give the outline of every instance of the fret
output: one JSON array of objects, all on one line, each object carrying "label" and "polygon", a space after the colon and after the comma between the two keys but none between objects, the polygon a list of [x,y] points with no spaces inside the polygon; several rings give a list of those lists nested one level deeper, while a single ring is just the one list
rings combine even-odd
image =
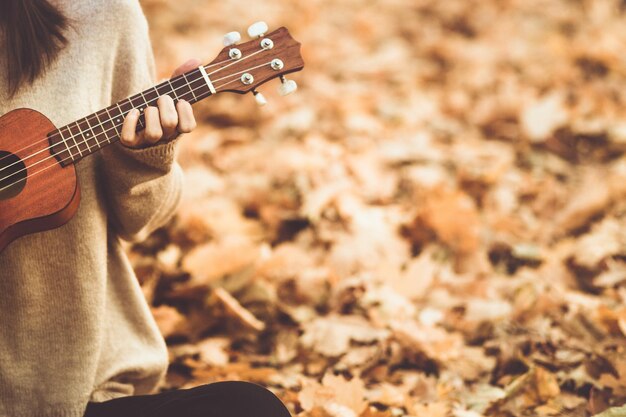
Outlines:
[{"label": "fret", "polygon": [[172,85],[170,80],[167,80],[167,82],[162,84],[162,86],[167,90],[164,90],[161,94],[161,95],[166,94],[170,95],[174,100],[175,102],[179,100],[179,99],[175,90],[173,86]]},{"label": "fret", "polygon": [[[96,149],[100,149],[101,148],[101,144],[99,140],[97,135],[94,135],[93,137],[96,143],[95,142],[95,147]],[[87,123],[89,124],[88,121]]]},{"label": "fret", "polygon": [[[125,111],[122,107],[123,104],[126,108],[132,106],[129,101],[122,101],[124,102],[120,102],[116,103],[116,106],[120,113],[116,116],[115,121],[116,125],[119,127],[119,131],[118,135],[122,136],[121,135],[121,127],[123,123],[123,121],[125,117]],[[127,111],[131,110],[129,108]]]},{"label": "fret", "polygon": [[[108,141],[109,137],[108,138],[107,133],[104,129],[104,124],[100,121],[100,117],[97,115],[103,110],[100,110],[91,115],[87,117],[87,121],[92,128],[91,128],[96,134],[96,138],[101,138],[97,140],[99,149],[103,147],[102,142],[100,142],[100,139]],[[93,117],[93,125],[89,123],[89,119]],[[104,139],[101,137],[104,136]]]},{"label": "fret", "polygon": [[[80,154],[82,158],[82,154],[77,142],[72,133],[68,128],[69,127],[65,126],[59,129],[59,131],[63,138],[67,138],[68,143],[71,138],[75,144],[73,145],[70,143],[69,149],[73,149],[73,153],[75,158],[77,157],[76,153]],[[67,133],[63,134],[63,133],[63,129],[65,129]]]},{"label": "fret", "polygon": [[96,142],[96,146],[98,146],[99,145],[98,136],[95,132],[91,125],[89,121],[89,117],[86,117],[84,120],[87,125],[89,132],[93,138]]},{"label": "fret", "polygon": [[197,101],[197,98],[194,92],[193,85],[192,87],[190,82],[189,84],[188,78],[187,80],[186,74],[183,73],[182,75],[185,81],[190,87],[190,91],[195,101]]},{"label": "fret", "polygon": [[182,75],[174,78],[170,80],[169,81],[172,86],[172,90],[175,91],[178,96],[181,96],[181,92],[187,84],[185,80]]},{"label": "fret", "polygon": [[99,117],[98,112],[96,112],[86,118],[88,124],[90,128],[99,143],[99,138],[103,135],[107,137],[104,126]]},{"label": "fret", "polygon": [[[207,89],[200,94],[199,95],[199,100],[202,100],[206,98],[211,96],[213,94]],[[192,102],[191,104],[193,104]]]},{"label": "fret", "polygon": [[202,99],[211,95],[213,95],[212,94],[206,84],[202,78],[198,78],[190,84],[198,99],[190,103],[192,103],[192,104]]},{"label": "fret", "polygon": [[83,136],[85,143],[86,143],[89,150],[91,153],[91,146],[89,145],[89,141],[94,138],[94,135],[86,119],[82,119],[74,123],[77,125],[81,132],[81,136]]},{"label": "fret", "polygon": [[105,112],[107,113],[108,119],[103,125],[105,129],[106,132],[108,132],[113,128],[115,132],[119,138],[120,132],[117,125],[115,124],[114,119],[117,116],[112,116],[108,109],[109,108],[104,108]]},{"label": "fret", "polygon": [[78,131],[77,136],[83,141],[81,142],[85,144],[87,148],[86,154],[90,154],[91,152],[91,148],[88,142],[88,141],[84,135],[84,129],[80,126],[78,121],[77,121],[73,123],[75,124],[74,125]]},{"label": "fret", "polygon": [[[99,111],[86,118],[87,123],[91,129],[94,134],[95,139],[97,148],[100,149],[108,143],[108,136],[104,129],[104,127],[98,116]],[[106,140],[107,142],[106,144],[102,143]]]},{"label": "fret", "polygon": [[173,90],[177,92],[176,93],[178,100],[183,99],[184,99],[185,94],[187,94],[189,90],[189,88],[188,84],[183,76],[182,75],[177,77],[176,77],[170,81],[173,87]]},{"label": "fret", "polygon": [[143,103],[142,103],[140,108],[140,112],[143,113],[145,108],[148,106],[149,100],[144,96],[144,92],[141,92],[139,93],[142,99],[143,99]]},{"label": "fret", "polygon": [[[156,88],[152,87],[144,92],[143,96],[146,101],[146,105],[152,107],[157,107],[157,101],[160,96]],[[138,120],[138,131],[145,128],[145,111],[142,111]]]},{"label": "fret", "polygon": [[74,146],[82,158],[83,156],[84,150],[86,154],[86,147],[82,147],[80,146],[84,144],[82,140],[81,141],[77,141],[77,137],[80,138],[80,129],[77,127],[72,127],[72,124],[63,127],[67,130],[68,134],[74,142]]},{"label": "fret", "polygon": [[146,103],[142,96],[138,95],[136,95],[129,98],[129,102],[131,103],[131,107],[136,109],[141,110],[142,106],[145,106]]},{"label": "fret", "polygon": [[119,124],[122,122],[123,115],[123,111],[119,105],[118,103],[117,103],[106,109],[111,109],[110,113],[109,111],[107,112],[111,115],[111,119],[114,123]]},{"label": "fret", "polygon": [[145,115],[142,113],[140,113],[140,114],[137,121],[136,131],[138,131],[145,128]]},{"label": "fret", "polygon": [[[57,131],[59,134],[61,138],[61,140],[65,146],[69,155],[70,159],[71,157],[72,162],[74,162],[74,156],[70,149],[61,129],[57,129]],[[65,161],[65,158],[62,158],[61,161]]]},{"label": "fret", "polygon": [[161,96],[155,87],[153,87],[150,89],[145,91],[144,93],[147,93],[143,96],[147,95],[148,97],[146,102],[148,106],[156,106],[157,104],[158,98]]},{"label": "fret", "polygon": [[121,136],[121,131],[123,123],[125,116],[125,111],[126,110],[121,107],[120,103],[125,106],[127,106],[131,104],[127,101],[122,101],[124,102],[119,102],[115,104],[115,108],[117,112],[117,114],[113,117],[115,117],[114,122],[118,136]]},{"label": "fret", "polygon": [[144,123],[141,118],[141,116],[143,113],[143,107],[147,104],[141,94],[137,95],[131,97],[127,100],[131,107],[125,112],[124,116],[125,118],[130,110],[135,109],[140,109],[140,116],[137,125],[138,129],[142,129],[145,127]]},{"label": "fret", "polygon": [[[159,99],[163,94],[160,94],[158,89],[156,88],[158,87],[153,87],[147,90],[146,90],[148,97],[148,105],[152,107],[158,107],[158,103]],[[139,126],[143,129],[145,126],[145,112],[143,116],[144,117],[139,117],[139,123],[138,121]]]},{"label": "fret", "polygon": [[[144,102],[140,110],[140,114],[144,114],[147,107],[150,106],[157,107],[158,94],[154,88],[150,89],[146,90],[140,94]],[[137,124],[143,127],[143,122],[141,118],[140,118]]]},{"label": "fret", "polygon": [[191,90],[198,99],[192,100],[188,100],[192,104],[202,99],[211,95],[210,90],[205,81],[199,69],[197,69],[187,74],[192,80],[189,85]]},{"label": "fret", "polygon": [[127,113],[134,107],[129,98],[116,104],[120,111],[119,119],[120,117],[121,121],[116,119],[116,122],[123,123],[123,119],[125,118]]}]

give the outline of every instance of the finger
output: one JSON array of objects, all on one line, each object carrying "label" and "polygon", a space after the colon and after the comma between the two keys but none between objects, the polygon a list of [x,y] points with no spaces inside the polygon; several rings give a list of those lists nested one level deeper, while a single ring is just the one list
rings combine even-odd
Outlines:
[{"label": "finger", "polygon": [[197,68],[201,65],[201,61],[200,61],[196,59],[190,59],[175,70],[171,78],[173,78],[177,76],[190,71],[193,69]]},{"label": "finger", "polygon": [[157,107],[149,106],[144,110],[146,125],[145,132],[142,145],[150,145],[155,143],[159,141],[163,136],[163,131],[161,125],[159,111]]},{"label": "finger", "polygon": [[178,131],[181,133],[188,133],[194,130],[197,125],[191,104],[184,100],[179,100],[176,106],[178,113]]},{"label": "finger", "polygon": [[158,107],[160,120],[164,138],[170,138],[174,136],[177,132],[176,131],[179,121],[178,114],[172,98],[168,95],[160,96],[156,103]]},{"label": "finger", "polygon": [[127,115],[123,123],[122,129],[120,135],[120,140],[123,145],[130,147],[136,147],[138,142],[136,132],[136,128],[140,114],[140,112],[136,109],[132,109]]}]

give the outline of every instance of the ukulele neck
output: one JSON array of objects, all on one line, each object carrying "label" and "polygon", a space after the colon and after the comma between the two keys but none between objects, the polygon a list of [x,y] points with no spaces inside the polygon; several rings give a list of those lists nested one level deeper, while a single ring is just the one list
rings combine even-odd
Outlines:
[{"label": "ukulele neck", "polygon": [[124,120],[130,110],[137,109],[141,112],[137,127],[137,132],[145,128],[144,110],[149,106],[155,106],[159,97],[163,95],[170,95],[175,102],[184,99],[192,104],[219,92],[229,92],[241,94],[252,92],[257,95],[256,88],[269,80],[280,78],[282,83],[279,91],[282,96],[295,91],[296,85],[294,81],[285,79],[285,75],[302,69],[304,65],[300,52],[300,44],[292,38],[287,29],[282,27],[270,33],[264,34],[259,31],[268,27],[264,24],[254,28],[255,39],[244,43],[225,47],[211,63],[161,83],[156,86],[51,132],[47,135],[53,155],[62,166],[73,164],[85,157],[119,140]]},{"label": "ukulele neck", "polygon": [[145,127],[144,109],[149,106],[156,107],[158,98],[164,95],[169,95],[176,102],[184,100],[192,104],[210,96],[215,93],[212,84],[201,67],[161,83],[153,87],[92,114],[53,131],[48,134],[52,153],[62,166],[73,164],[109,145],[119,140],[124,120],[129,111],[136,108],[141,112],[136,131],[142,131]]}]

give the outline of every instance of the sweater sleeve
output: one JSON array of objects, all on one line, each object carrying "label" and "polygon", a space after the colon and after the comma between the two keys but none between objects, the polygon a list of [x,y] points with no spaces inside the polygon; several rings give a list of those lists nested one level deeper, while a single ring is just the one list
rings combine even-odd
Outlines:
[{"label": "sweater sleeve", "polygon": [[[123,239],[133,241],[142,239],[171,218],[180,199],[182,186],[182,170],[175,160],[176,140],[166,142],[162,141],[151,147],[143,149],[131,149],[118,142],[102,150],[101,172],[106,200],[112,225]],[[155,72],[154,57],[149,37],[147,23],[138,3],[134,2],[136,6],[132,24],[126,26],[125,33],[120,35],[117,53],[113,67],[112,94],[112,102],[116,102],[138,92],[142,91],[155,84]]]}]

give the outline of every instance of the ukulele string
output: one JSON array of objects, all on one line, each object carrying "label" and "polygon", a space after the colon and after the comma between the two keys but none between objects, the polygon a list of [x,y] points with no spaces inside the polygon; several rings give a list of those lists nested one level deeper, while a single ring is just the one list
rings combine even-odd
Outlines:
[{"label": "ukulele string", "polygon": [[[27,176],[1,188],[0,187],[0,192],[1,192],[17,184],[43,172],[57,165],[57,163],[54,163],[33,173],[28,175]],[[32,167],[48,160],[56,158],[56,156],[50,156],[27,167],[19,171],[17,171],[7,176],[0,179],[0,182],[4,181],[12,176],[24,171],[28,171],[28,169]],[[216,91],[221,88],[238,80],[235,79],[215,87]],[[70,156],[60,161],[62,163],[73,160],[72,156]],[[257,68],[261,66],[267,65],[271,62],[269,62],[253,68]],[[202,86],[190,91],[196,91],[204,87]],[[205,97],[201,97],[200,99],[204,99],[212,94],[207,95],[204,93]],[[70,149],[74,147],[79,145],[71,145]],[[110,139],[109,144],[114,143]],[[120,139],[118,138],[114,138],[113,140]],[[221,79],[228,78],[229,77],[224,77]],[[251,68],[245,71],[251,70]],[[110,128],[107,132],[111,130]]]},{"label": "ukulele string", "polygon": [[[84,131],[81,131],[76,134],[72,134],[70,129],[68,126],[67,131],[71,134],[67,141],[61,133],[61,129],[77,122],[73,122],[57,130],[57,132],[31,144],[13,153],[15,154],[32,147],[40,143],[54,138],[60,135],[63,142],[67,144],[68,140],[72,139],[76,145],[69,146],[68,149],[75,147],[78,147],[79,152],[81,151],[75,138]],[[57,143],[27,156],[26,157],[7,166],[0,168],[0,172],[20,162],[31,158],[40,153],[47,151],[60,144],[61,143]],[[266,50],[264,48],[227,65],[219,68],[207,74],[208,75],[212,75],[217,73],[230,66],[240,62]],[[97,115],[95,117],[98,122],[98,124],[91,126],[89,120],[95,116],[91,115],[86,117],[87,124],[91,130],[100,127],[109,122],[113,123],[113,130],[117,127],[113,122],[113,118],[103,122],[99,122]],[[199,76],[191,81],[188,81],[185,76],[185,79],[188,83],[175,89],[171,93],[176,93],[177,91],[202,79],[203,75],[199,73]],[[232,60],[231,59],[204,66],[205,69],[219,65]],[[86,144],[89,151],[91,150],[88,142],[89,138],[80,142]],[[109,129],[95,136],[94,137],[98,144],[97,136],[110,131],[112,129]],[[128,112],[118,115],[118,117],[125,117],[128,113]],[[1,161],[11,155],[6,155],[0,159]],[[199,89],[197,88],[190,91],[193,93]],[[250,68],[239,73],[251,70]],[[225,78],[222,78],[214,81],[218,81]],[[182,73],[180,77],[186,75]],[[166,81],[167,82],[171,82],[171,79]],[[230,75],[237,75],[238,73]],[[7,179],[6,177],[1,180]]]}]

